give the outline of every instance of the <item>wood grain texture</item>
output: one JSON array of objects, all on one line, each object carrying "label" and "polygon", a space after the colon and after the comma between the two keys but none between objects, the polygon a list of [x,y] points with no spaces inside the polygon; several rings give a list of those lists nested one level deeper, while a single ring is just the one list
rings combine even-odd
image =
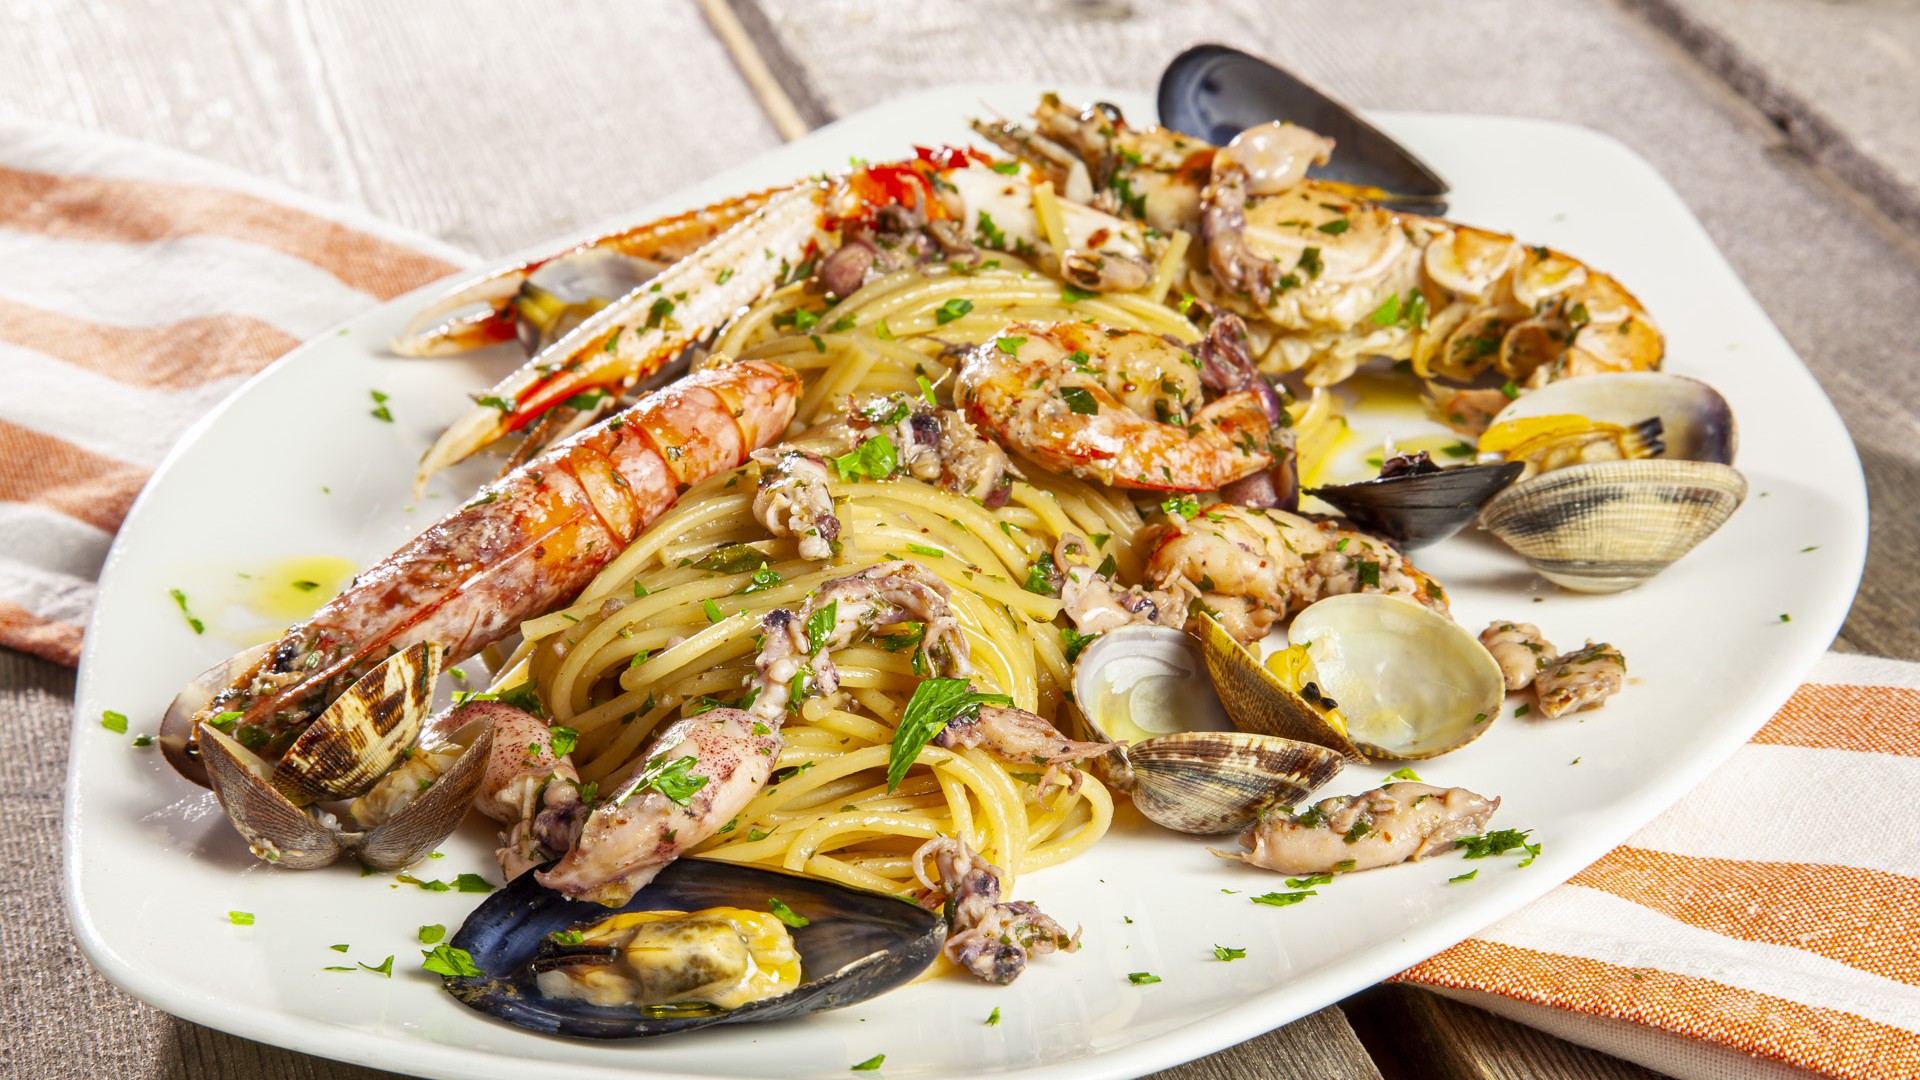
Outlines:
[{"label": "wood grain texture", "polygon": [[501,254],[622,213],[780,143],[777,134],[694,6],[677,0],[644,0],[616,5],[546,4],[525,0],[423,0],[402,5],[364,0],[88,4],[74,0],[23,0],[9,9],[8,32],[0,42],[0,108],[15,115],[70,123],[191,151],[320,196],[350,203],[486,255]]},{"label": "wood grain texture", "polygon": [[1376,986],[1341,1004],[1386,1080],[1534,1080],[1548,1076],[1558,1080],[1658,1080],[1660,1075],[1637,1065],[1569,1043],[1495,1015],[1410,986],[1391,984]]},{"label": "wood grain texture", "polygon": [[1251,1040],[1228,1052],[1213,1055],[1152,1075],[1152,1080],[1326,1080],[1375,1080],[1382,1076],[1340,1007],[1330,1007],[1297,1020],[1271,1035]]}]

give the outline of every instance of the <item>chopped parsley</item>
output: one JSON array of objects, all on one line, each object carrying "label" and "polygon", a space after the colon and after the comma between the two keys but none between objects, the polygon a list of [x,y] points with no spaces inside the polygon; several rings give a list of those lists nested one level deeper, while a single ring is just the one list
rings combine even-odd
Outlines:
[{"label": "chopped parsley", "polygon": [[1245,958],[1246,954],[1246,948],[1233,948],[1217,945],[1213,949],[1213,954],[1216,959],[1222,961],[1230,961]]},{"label": "chopped parsley", "polygon": [[1022,336],[1000,336],[995,339],[996,348],[1002,353],[1009,356],[1017,355],[1018,348],[1028,340]]},{"label": "chopped parsley", "polygon": [[1162,511],[1170,515],[1176,515],[1190,520],[1198,516],[1199,506],[1197,499],[1189,495],[1179,495],[1164,500],[1159,504]]},{"label": "chopped parsley", "polygon": [[985,1022],[985,1026],[996,1026],[999,1024],[1001,1015],[1000,1008],[996,1006],[991,1012]]},{"label": "chopped parsley", "polygon": [[825,650],[832,637],[837,623],[837,600],[834,600],[810,614],[805,624],[805,630],[809,655],[816,655]]},{"label": "chopped parsley", "polygon": [[1099,411],[1098,401],[1088,389],[1082,387],[1071,386],[1061,388],[1059,395],[1067,404],[1070,411],[1077,415],[1096,415]]},{"label": "chopped parsley", "polygon": [[962,298],[954,298],[946,301],[935,313],[935,317],[937,325],[945,325],[966,315],[972,311],[974,306],[970,300]]},{"label": "chopped parsley", "polygon": [[877,1071],[884,1062],[886,1055],[881,1053],[850,1067],[850,1071]]},{"label": "chopped parsley", "polygon": [[870,479],[881,480],[891,476],[898,464],[896,448],[889,438],[882,433],[867,437],[853,452],[833,458],[833,465],[841,480]]},{"label": "chopped parsley", "polygon": [[1063,302],[1072,303],[1093,299],[1100,295],[1096,292],[1083,290],[1077,288],[1070,284],[1063,284],[1061,298]]},{"label": "chopped parsley", "polygon": [[241,911],[229,911],[227,915],[230,923],[237,926],[250,926],[255,924],[255,917],[253,913]]},{"label": "chopped parsley", "polygon": [[186,594],[178,588],[169,589],[169,593],[195,634],[205,634],[205,625],[201,620],[193,615],[189,609]]},{"label": "chopped parsley", "polygon": [[1526,842],[1531,830],[1504,829],[1481,835],[1459,837],[1457,842],[1464,851],[1463,857],[1467,859],[1478,859],[1500,855],[1512,850],[1521,849],[1537,854],[1539,845],[1530,845]]},{"label": "chopped parsley", "polygon": [[1339,235],[1348,231],[1350,224],[1349,220],[1343,217],[1322,224],[1316,227],[1318,231],[1329,235]]},{"label": "chopped parsley", "polygon": [[1411,767],[1401,767],[1390,774],[1388,779],[1394,779],[1420,782],[1421,778]]},{"label": "chopped parsley", "polygon": [[370,410],[370,415],[385,422],[393,422],[393,417],[387,405],[389,396],[377,390],[369,390],[370,394],[375,403],[376,407]]},{"label": "chopped parsley", "polygon": [[914,543],[910,543],[905,546],[910,553],[936,558],[944,558],[945,552],[938,548]]},{"label": "chopped parsley", "polygon": [[1363,587],[1378,588],[1380,583],[1380,565],[1377,561],[1365,560],[1360,560],[1355,563],[1357,579]]},{"label": "chopped parsley", "polygon": [[788,905],[777,897],[769,897],[768,901],[769,909],[774,916],[785,925],[795,928],[802,928],[811,924],[809,919],[797,913]]},{"label": "chopped parsley", "polygon": [[101,727],[119,734],[125,734],[128,728],[128,720],[125,715],[116,711],[109,710],[102,712]]},{"label": "chopped parsley", "polygon": [[702,609],[709,623],[717,623],[725,617],[713,599],[709,598],[703,601]]},{"label": "chopped parsley", "polygon": [[1147,972],[1136,972],[1128,974],[1127,978],[1131,984],[1138,986],[1160,983],[1162,979],[1158,976]]},{"label": "chopped parsley", "polygon": [[429,950],[423,950],[423,968],[446,977],[475,977],[483,974],[482,970],[475,964],[470,952],[442,943]]},{"label": "chopped parsley", "polygon": [[1270,906],[1281,907],[1297,904],[1310,896],[1318,894],[1312,890],[1286,892],[1272,892],[1250,898],[1252,903]]},{"label": "chopped parsley", "polygon": [[[417,937],[420,943],[430,945],[440,942],[445,936],[445,926],[440,924],[429,924],[420,926],[417,931]],[[336,950],[344,952],[344,947],[335,946]]]},{"label": "chopped parsley", "polygon": [[578,730],[563,726],[557,726],[550,729],[549,750],[552,755],[557,758],[566,756],[576,747],[578,740]]},{"label": "chopped parsley", "polygon": [[1065,658],[1068,663],[1073,663],[1087,646],[1100,635],[1096,633],[1082,633],[1070,627],[1060,627],[1059,632]]},{"label": "chopped parsley", "polygon": [[1056,565],[1051,554],[1043,552],[1030,566],[1022,587],[1026,591],[1044,596],[1054,596],[1055,592],[1051,579],[1056,570]]},{"label": "chopped parsley", "polygon": [[1449,884],[1463,882],[1472,880],[1477,876],[1478,868],[1448,879]]},{"label": "chopped parsley", "polygon": [[380,974],[384,977],[391,979],[394,956],[390,955],[380,965],[374,966],[359,962],[359,967],[368,971]]},{"label": "chopped parsley", "polygon": [[629,782],[622,794],[614,800],[614,805],[622,805],[633,795],[648,789],[655,790],[671,801],[685,807],[694,795],[706,786],[708,777],[690,775],[690,770],[699,760],[690,754],[668,762],[663,754],[652,758],[640,772]]}]

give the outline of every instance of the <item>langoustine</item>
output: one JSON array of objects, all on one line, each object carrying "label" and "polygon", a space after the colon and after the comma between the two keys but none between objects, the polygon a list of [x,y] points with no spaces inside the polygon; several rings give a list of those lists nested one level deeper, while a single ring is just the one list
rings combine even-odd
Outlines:
[{"label": "langoustine", "polygon": [[[692,483],[743,462],[750,451],[777,436],[791,419],[799,393],[799,376],[779,365],[752,361],[699,373],[647,396],[629,410],[559,445],[497,483],[373,568],[308,619],[292,628],[194,714],[191,727],[236,712],[227,726],[239,744],[272,760],[294,741],[308,721],[376,662],[417,642],[438,642],[455,663],[506,635],[522,621],[569,599]],[[192,776],[189,746],[169,747],[169,759]]]},{"label": "langoustine", "polygon": [[1070,195],[1168,234],[1178,230],[1203,237],[1204,257],[1189,269],[1188,286],[1200,298],[1248,318],[1263,371],[1302,371],[1313,386],[1337,383],[1371,355],[1410,360],[1417,375],[1466,382],[1487,371],[1531,384],[1597,372],[1656,368],[1663,357],[1664,338],[1638,301],[1614,279],[1565,254],[1484,229],[1375,207],[1342,187],[1305,179],[1306,167],[1333,152],[1332,142],[1290,124],[1259,124],[1222,147],[1155,126],[1132,128],[1112,105],[1077,109],[1048,94],[1035,109],[1032,128],[1016,123],[975,124],[1001,147],[1059,178]]}]

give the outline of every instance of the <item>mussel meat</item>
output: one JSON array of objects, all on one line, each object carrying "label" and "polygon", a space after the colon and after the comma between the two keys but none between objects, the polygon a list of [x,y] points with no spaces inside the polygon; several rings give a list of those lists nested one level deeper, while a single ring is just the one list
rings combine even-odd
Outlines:
[{"label": "mussel meat", "polygon": [[[399,869],[423,858],[458,826],[482,780],[491,743],[490,727],[465,733],[466,745],[449,767],[414,796],[365,829],[346,826],[317,804],[362,796],[415,749],[444,651],[434,643],[422,643],[394,655],[372,669],[334,702],[303,732],[278,763],[268,763],[220,726],[221,716],[201,723],[198,734],[198,759],[224,811],[258,858],[294,869],[318,868],[349,854],[378,869]],[[237,714],[225,714],[229,728]]]},{"label": "mussel meat", "polygon": [[1295,804],[1329,781],[1342,765],[1342,754],[1325,746],[1268,732],[1236,730],[1228,695],[1220,691],[1196,638],[1169,627],[1137,625],[1110,630],[1087,648],[1075,665],[1075,697],[1091,739],[1126,742],[1095,763],[1110,784],[1127,795],[1149,820],[1176,831],[1206,835],[1242,830],[1270,807]]},{"label": "mussel meat", "polygon": [[1427,546],[1452,536],[1474,520],[1484,505],[1519,476],[1525,465],[1513,461],[1482,465],[1438,466],[1425,451],[1386,460],[1377,479],[1310,489],[1309,493],[1333,506],[1362,529],[1392,540],[1405,550]]},{"label": "mussel meat", "polygon": [[539,885],[534,874],[523,874],[476,908],[449,943],[469,954],[480,974],[445,976],[445,988],[470,1008],[537,1032],[600,1039],[644,1038],[718,1024],[784,1019],[861,1002],[912,981],[939,955],[948,931],[945,918],[908,900],[783,871],[689,857],[672,863],[616,914],[593,902],[573,900]]}]

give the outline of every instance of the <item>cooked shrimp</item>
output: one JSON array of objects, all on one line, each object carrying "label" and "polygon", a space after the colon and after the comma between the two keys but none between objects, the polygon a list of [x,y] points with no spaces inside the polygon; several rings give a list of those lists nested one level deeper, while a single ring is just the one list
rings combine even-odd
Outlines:
[{"label": "cooked shrimp", "polygon": [[1626,674],[1626,663],[1623,655],[1609,644],[1589,641],[1583,648],[1560,657],[1538,675],[1535,681],[1535,688],[1543,714],[1550,718],[1598,706],[1622,688]]},{"label": "cooked shrimp", "polygon": [[1501,669],[1506,687],[1509,691],[1521,690],[1530,685],[1557,657],[1557,651],[1534,624],[1496,621],[1480,633],[1479,638]]},{"label": "cooked shrimp", "polygon": [[1482,833],[1501,799],[1484,797],[1464,788],[1441,788],[1416,782],[1396,782],[1366,793],[1322,800],[1300,814],[1275,813],[1251,827],[1241,840],[1249,852],[1215,854],[1281,873],[1298,875],[1366,870],[1430,857],[1452,850],[1460,838]]},{"label": "cooked shrimp", "polygon": [[1262,392],[1242,388],[1204,404],[1199,361],[1191,354],[1146,333],[1069,323],[1013,323],[998,338],[969,351],[959,370],[954,394],[970,420],[1048,468],[1119,487],[1171,491],[1209,491],[1268,468],[1285,452],[1284,433]]},{"label": "cooked shrimp", "polygon": [[1197,598],[1238,641],[1251,642],[1265,636],[1276,624],[1326,596],[1364,591],[1390,593],[1412,599],[1444,614],[1448,611],[1443,589],[1386,542],[1370,535],[1283,511],[1216,504],[1205,508],[1191,521],[1178,517],[1161,533],[1148,560],[1146,575],[1152,587]]},{"label": "cooked shrimp", "polygon": [[801,385],[796,373],[775,363],[749,362],[701,372],[645,397],[636,406],[550,450],[500,481],[368,571],[306,621],[295,626],[196,714],[194,726],[227,710],[242,713],[233,729],[236,739],[270,759],[278,758],[317,713],[376,662],[417,642],[437,641],[456,663],[512,632],[521,622],[572,599],[599,570],[674,502],[685,487],[743,462],[749,452],[783,431],[793,415]]}]

